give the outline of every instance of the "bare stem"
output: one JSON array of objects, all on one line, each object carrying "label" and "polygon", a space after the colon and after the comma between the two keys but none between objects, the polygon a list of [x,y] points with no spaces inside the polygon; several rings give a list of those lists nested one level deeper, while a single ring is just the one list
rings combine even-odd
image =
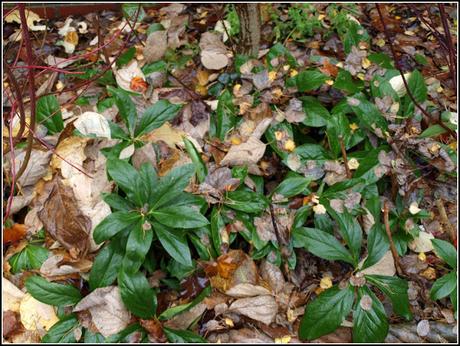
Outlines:
[{"label": "bare stem", "polygon": [[342,136],[339,136],[339,139],[342,155],[345,167],[346,173],[347,178],[350,179],[352,178],[352,175],[348,165],[348,162],[347,155],[345,147]]},{"label": "bare stem", "polygon": [[398,275],[402,276],[405,275],[405,274],[401,266],[399,256],[398,254],[392,238],[392,234],[390,229],[389,218],[389,208],[388,201],[385,201],[383,211],[385,230],[389,240],[391,252],[393,257]]},{"label": "bare stem", "polygon": [[444,224],[446,227],[449,234],[449,236],[453,244],[454,243],[455,245],[457,238],[456,233],[454,228],[450,222],[447,215],[442,199],[437,199],[436,201],[436,205],[440,213],[441,219]]}]

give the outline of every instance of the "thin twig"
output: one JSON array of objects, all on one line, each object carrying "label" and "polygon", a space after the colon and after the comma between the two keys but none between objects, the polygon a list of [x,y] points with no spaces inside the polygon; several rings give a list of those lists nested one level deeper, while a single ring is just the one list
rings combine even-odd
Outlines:
[{"label": "thin twig", "polygon": [[390,229],[389,218],[389,208],[388,201],[385,201],[384,204],[383,211],[385,230],[389,240],[391,252],[393,257],[398,275],[402,276],[406,274],[405,273],[402,268],[400,262],[399,256],[392,238],[392,234]]},{"label": "thin twig", "polygon": [[[33,55],[26,17],[25,12],[25,3],[19,3],[19,11],[21,23],[21,30],[24,43],[26,49],[27,59],[27,63],[29,66],[33,66]],[[30,103],[30,129],[34,130],[36,121],[36,113],[35,78],[34,73],[35,75],[34,67],[28,70],[29,91]],[[17,173],[16,179],[18,180],[24,172],[28,164],[30,157],[32,149],[33,141],[33,131],[29,131],[27,141],[27,146],[25,156],[22,164]]]},{"label": "thin twig", "polygon": [[[13,143],[21,140],[23,134],[25,129],[26,117],[23,100],[21,91],[16,79],[10,68],[8,64],[4,63],[4,68],[10,82],[10,84],[16,95],[17,104],[19,113],[20,123],[20,127],[18,132]],[[13,116],[10,121],[13,122]]]},{"label": "thin twig", "polygon": [[440,11],[441,21],[443,25],[444,32],[446,36],[447,46],[448,44],[449,60],[450,61],[449,68],[453,84],[454,84],[454,89],[456,95],[457,92],[457,85],[456,76],[457,72],[456,69],[456,65],[455,50],[453,46],[452,41],[449,25],[446,16],[444,4],[438,4],[439,9]]},{"label": "thin twig", "polygon": [[[408,95],[412,101],[415,106],[427,117],[432,120],[434,119],[431,116],[416,100],[409,88],[407,81],[401,68],[400,63],[394,48],[382,14],[379,3],[376,6],[383,28],[386,39],[388,43],[393,56],[395,62],[395,66],[399,71],[401,76]],[[455,132],[448,127],[441,121],[437,119],[433,120],[442,127],[449,133],[454,136],[456,136]]]},{"label": "thin twig", "polygon": [[456,243],[457,238],[455,230],[448,218],[446,211],[444,207],[442,199],[437,199],[435,202],[438,209],[440,213],[441,220],[444,224],[446,227],[449,234],[449,236],[453,244],[457,244]]},{"label": "thin twig", "polygon": [[352,177],[352,175],[348,165],[348,162],[347,155],[345,147],[342,136],[339,136],[339,141],[341,149],[343,159],[345,167],[347,179],[351,179]]}]

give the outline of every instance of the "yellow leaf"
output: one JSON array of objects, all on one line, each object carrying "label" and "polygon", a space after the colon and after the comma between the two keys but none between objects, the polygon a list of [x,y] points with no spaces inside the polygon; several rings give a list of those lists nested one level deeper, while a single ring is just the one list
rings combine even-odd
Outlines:
[{"label": "yellow leaf", "polygon": [[290,72],[290,77],[293,77],[297,75],[298,73],[298,71],[294,69],[293,68]]},{"label": "yellow leaf", "polygon": [[296,147],[294,141],[292,139],[288,139],[284,145],[284,149],[291,152],[295,150]]},{"label": "yellow leaf", "polygon": [[78,44],[79,39],[78,35],[76,31],[69,31],[66,35],[64,41],[71,44],[75,46]]},{"label": "yellow leaf", "polygon": [[234,325],[233,321],[229,318],[225,318],[224,320],[226,325],[230,327],[234,327]]},{"label": "yellow leaf", "polygon": [[291,336],[287,335],[285,336],[284,336],[280,338],[275,338],[275,343],[279,343],[284,344],[289,343],[291,339]]},{"label": "yellow leaf", "polygon": [[423,262],[427,261],[426,260],[426,256],[424,252],[420,252],[418,256],[418,259]]},{"label": "yellow leaf", "polygon": [[325,290],[333,286],[332,281],[330,277],[328,276],[324,277],[323,277],[320,282],[320,287]]},{"label": "yellow leaf", "polygon": [[362,67],[365,69],[369,68],[371,65],[371,61],[367,58],[363,58],[362,61]]},{"label": "yellow leaf", "polygon": [[59,319],[56,314],[54,308],[50,305],[45,304],[40,302],[27,293],[22,300],[20,304],[20,314],[21,322],[26,330],[39,330],[43,328],[47,331],[55,324],[59,321]]},{"label": "yellow leaf", "polygon": [[[37,21],[41,21],[42,19],[35,13],[27,9],[25,11],[27,26],[29,27],[34,26],[34,22]],[[21,24],[20,16],[19,14],[19,10],[14,10],[5,17],[4,20],[7,23],[11,23],[15,22],[16,23]]]},{"label": "yellow leaf", "polygon": [[270,71],[269,74],[269,79],[270,81],[274,81],[276,79],[277,73],[276,71]]}]

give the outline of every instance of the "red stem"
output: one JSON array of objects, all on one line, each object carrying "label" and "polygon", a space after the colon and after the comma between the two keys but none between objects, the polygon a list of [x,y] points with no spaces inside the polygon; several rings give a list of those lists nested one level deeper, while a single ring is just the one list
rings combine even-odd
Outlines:
[{"label": "red stem", "polygon": [[13,66],[10,68],[15,69],[23,69],[21,68],[28,69],[37,69],[50,70],[56,72],[67,74],[84,74],[84,72],[72,72],[62,69],[57,68],[52,66],[41,66],[33,65],[31,66],[24,65],[20,66]]}]

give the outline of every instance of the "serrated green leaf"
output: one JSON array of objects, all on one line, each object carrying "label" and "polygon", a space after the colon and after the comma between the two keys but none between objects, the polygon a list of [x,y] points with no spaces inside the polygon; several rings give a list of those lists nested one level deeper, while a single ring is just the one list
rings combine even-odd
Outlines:
[{"label": "serrated green leaf", "polygon": [[75,343],[77,342],[74,331],[81,326],[76,314],[71,314],[63,318],[51,327],[49,331],[44,335],[41,341],[43,343]]},{"label": "serrated green leaf", "polygon": [[28,293],[29,293],[37,300],[46,304],[56,306],[69,306],[78,303],[82,298],[79,290],[73,286],[54,283],[50,282],[43,278],[38,276],[32,276],[26,279],[25,284]]},{"label": "serrated green leaf", "polygon": [[317,256],[330,261],[339,260],[354,264],[354,261],[349,251],[333,236],[319,229],[302,227],[292,230],[293,247],[305,247],[310,252]]},{"label": "serrated green leaf", "polygon": [[450,243],[449,242],[438,239],[432,239],[431,241],[433,245],[434,249],[435,252],[437,256],[445,261],[449,266],[455,270],[457,267],[457,252],[454,246]]},{"label": "serrated green leaf", "polygon": [[13,255],[8,261],[11,267],[11,273],[16,274],[24,270],[39,269],[43,263],[48,257],[49,253],[48,249],[41,246],[31,245],[33,244],[29,244],[19,252]]},{"label": "serrated green leaf", "polygon": [[154,105],[146,109],[144,113],[136,126],[135,134],[136,138],[152,131],[157,128],[161,127],[166,121],[169,121],[176,117],[178,113],[181,108],[181,105],[173,104],[166,100],[162,99],[157,101]]},{"label": "serrated green leaf", "polygon": [[299,99],[302,101],[303,108],[306,115],[305,120],[304,118],[303,124],[312,127],[321,127],[326,125],[328,120],[330,116],[329,112],[315,97],[309,96],[304,96]]},{"label": "serrated green leaf", "polygon": [[129,134],[133,137],[137,116],[137,112],[136,107],[129,94],[125,91],[111,86],[107,86],[108,92],[112,94],[115,100],[115,103],[119,111],[119,115],[121,116],[125,123],[128,129]]},{"label": "serrated green leaf", "polygon": [[367,286],[358,287],[358,297],[356,307],[353,314],[353,342],[358,343],[383,343],[388,333],[389,325],[383,305]]},{"label": "serrated green leaf", "polygon": [[224,203],[229,207],[233,209],[249,213],[260,213],[268,207],[268,201],[266,197],[261,194],[253,192],[247,191],[231,191],[226,193],[226,197]]},{"label": "serrated green leaf", "polygon": [[127,235],[123,234],[117,234],[108,245],[105,246],[100,250],[95,259],[89,276],[89,281],[90,289],[93,290],[97,288],[111,285],[115,280],[121,265],[124,255]]},{"label": "serrated green leaf", "polygon": [[457,277],[456,272],[453,271],[447,274],[436,280],[432,287],[430,291],[430,296],[433,301],[441,299],[451,294],[452,291],[456,289],[457,285]]},{"label": "serrated green leaf", "polygon": [[150,319],[155,315],[157,303],[155,292],[150,286],[146,278],[142,272],[138,272],[129,274],[120,269],[118,276],[118,283],[122,300],[127,309],[137,316],[144,319]]},{"label": "serrated green leaf", "polygon": [[351,311],[353,305],[354,295],[353,289],[350,285],[346,288],[340,290],[338,286],[333,286],[333,287],[323,292],[312,302],[306,306],[305,313],[301,321],[299,329],[299,338],[302,340],[313,340],[332,332],[338,328]]},{"label": "serrated green leaf", "polygon": [[184,228],[186,229],[197,228],[205,226],[209,223],[207,219],[196,209],[192,207],[181,205],[175,205],[168,207],[163,207],[159,209],[154,210],[150,213],[157,221],[166,226],[174,228]]},{"label": "serrated green leaf", "polygon": [[125,255],[122,262],[123,270],[128,273],[133,273],[139,270],[141,266],[145,259],[145,257],[150,248],[152,242],[153,236],[153,232],[151,229],[145,230],[143,228],[143,224],[144,220],[140,220],[137,224],[135,224],[130,232],[126,245]]},{"label": "serrated green leaf", "polygon": [[185,233],[179,230],[175,229],[169,229],[158,223],[154,223],[153,227],[157,236],[163,247],[167,252],[170,256],[178,262],[188,267],[194,266],[193,264],[189,247],[186,237]]},{"label": "serrated green leaf", "polygon": [[48,129],[51,134],[54,134],[62,131],[64,128],[62,115],[59,103],[57,97],[54,95],[47,95],[39,98],[36,104],[36,114],[37,122],[44,125]]},{"label": "serrated green leaf", "polygon": [[174,343],[207,343],[207,340],[200,336],[188,330],[177,330],[166,327],[165,326],[163,330],[169,342]]},{"label": "serrated green leaf", "polygon": [[410,310],[409,300],[408,295],[408,285],[407,281],[397,277],[384,276],[380,275],[365,275],[366,280],[376,286],[391,300],[394,312],[408,320],[412,319],[412,314]]},{"label": "serrated green leaf", "polygon": [[152,192],[152,197],[155,202],[153,203],[152,208],[154,209],[159,208],[167,204],[172,200],[182,193],[185,188],[189,184],[190,180],[194,173],[194,166],[191,164],[186,164],[173,169],[165,176],[161,178],[158,184],[154,188]]},{"label": "serrated green leaf", "polygon": [[322,73],[318,70],[309,70],[307,71],[303,71],[298,74],[294,77],[294,80],[299,92],[302,92],[314,90],[320,87],[328,79],[327,76]]},{"label": "serrated green leaf", "polygon": [[135,224],[141,217],[140,213],[128,211],[118,211],[110,214],[102,221],[98,224],[94,230],[93,235],[94,240],[98,244],[104,241],[109,239],[121,231],[125,229],[129,228]]}]

